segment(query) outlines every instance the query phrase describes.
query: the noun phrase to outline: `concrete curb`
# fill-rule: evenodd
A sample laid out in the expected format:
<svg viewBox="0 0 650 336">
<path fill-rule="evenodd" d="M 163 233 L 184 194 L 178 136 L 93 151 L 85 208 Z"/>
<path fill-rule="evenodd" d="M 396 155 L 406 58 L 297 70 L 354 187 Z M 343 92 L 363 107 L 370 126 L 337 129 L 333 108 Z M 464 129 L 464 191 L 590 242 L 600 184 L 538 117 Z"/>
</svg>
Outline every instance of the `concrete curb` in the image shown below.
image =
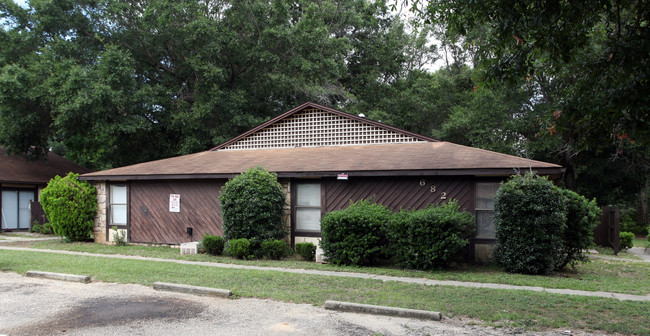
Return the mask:
<svg viewBox="0 0 650 336">
<path fill-rule="evenodd" d="M 158 282 L 153 283 L 153 290 L 158 290 L 176 292 L 190 294 L 223 298 L 229 298 L 233 293 L 229 290 L 212 288 L 170 283 Z"/>
<path fill-rule="evenodd" d="M 398 317 L 411 318 L 425 319 L 437 321 L 441 320 L 442 316 L 440 312 L 435 312 L 429 311 L 408 309 L 392 307 L 370 305 L 335 301 L 329 300 L 325 302 L 324 308 L 330 310 L 350 312 L 392 316 Z"/>
<path fill-rule="evenodd" d="M 58 273 L 47 272 L 37 271 L 30 271 L 26 272 L 26 277 L 42 278 L 74 282 L 89 283 L 91 280 L 90 276 L 84 275 L 78 275 Z"/>
</svg>

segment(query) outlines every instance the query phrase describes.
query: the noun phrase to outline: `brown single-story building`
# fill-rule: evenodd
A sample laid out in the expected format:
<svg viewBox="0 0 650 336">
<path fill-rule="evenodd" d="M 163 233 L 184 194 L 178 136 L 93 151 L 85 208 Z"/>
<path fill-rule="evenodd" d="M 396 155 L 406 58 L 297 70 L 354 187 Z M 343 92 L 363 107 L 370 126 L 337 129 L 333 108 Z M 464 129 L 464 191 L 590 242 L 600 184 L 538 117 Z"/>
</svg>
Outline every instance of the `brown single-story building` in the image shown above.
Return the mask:
<svg viewBox="0 0 650 336">
<path fill-rule="evenodd" d="M 38 199 L 41 190 L 46 186 L 50 179 L 58 175 L 64 176 L 71 172 L 83 174 L 92 171 L 49 151 L 44 160 L 28 160 L 22 157 L 6 154 L 4 148 L 0 147 L 0 188 L 1 196 L 0 201 L 2 229 L 21 230 L 27 230 L 31 228 L 32 220 L 37 220 L 42 224 L 44 220 L 43 215 L 32 218 L 32 211 L 42 213 Z M 32 204 L 36 209 L 32 209 Z"/>
<path fill-rule="evenodd" d="M 416 134 L 364 118 L 312 103 L 305 103 L 261 125 L 214 148 L 203 152 L 86 174 L 80 177 L 93 183 L 97 187 L 99 208 L 94 230 L 96 242 L 112 241 L 112 227 L 125 231 L 128 242 L 175 244 L 200 240 L 206 233 L 222 235 L 222 221 L 219 199 L 221 188 L 229 179 L 254 166 L 259 166 L 276 173 L 287 194 L 286 208 L 290 242 L 315 241 L 320 237 L 320 219 L 325 213 L 344 208 L 352 201 L 368 198 L 396 210 L 403 208 L 421 209 L 429 205 L 457 199 L 460 207 L 476 215 L 477 231 L 467 252 L 470 257 L 485 255 L 494 239 L 493 210 L 493 197 L 501 181 L 518 170 L 533 170 L 556 179 L 563 173 L 563 168 L 557 165 L 455 144 Z"/>
</svg>

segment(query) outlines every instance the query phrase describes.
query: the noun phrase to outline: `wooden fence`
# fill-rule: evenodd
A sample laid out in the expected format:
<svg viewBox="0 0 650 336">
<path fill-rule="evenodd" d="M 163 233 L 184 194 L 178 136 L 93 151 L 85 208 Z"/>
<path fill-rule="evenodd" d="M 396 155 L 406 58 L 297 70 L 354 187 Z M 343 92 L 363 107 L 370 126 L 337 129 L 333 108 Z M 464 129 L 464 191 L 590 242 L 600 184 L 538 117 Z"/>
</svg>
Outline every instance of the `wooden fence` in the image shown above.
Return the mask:
<svg viewBox="0 0 650 336">
<path fill-rule="evenodd" d="M 594 229 L 594 241 L 598 246 L 609 247 L 613 249 L 616 255 L 620 250 L 620 243 L 619 239 L 620 227 L 620 212 L 618 207 L 603 207 L 602 210 L 603 211 L 600 224 Z"/>
</svg>

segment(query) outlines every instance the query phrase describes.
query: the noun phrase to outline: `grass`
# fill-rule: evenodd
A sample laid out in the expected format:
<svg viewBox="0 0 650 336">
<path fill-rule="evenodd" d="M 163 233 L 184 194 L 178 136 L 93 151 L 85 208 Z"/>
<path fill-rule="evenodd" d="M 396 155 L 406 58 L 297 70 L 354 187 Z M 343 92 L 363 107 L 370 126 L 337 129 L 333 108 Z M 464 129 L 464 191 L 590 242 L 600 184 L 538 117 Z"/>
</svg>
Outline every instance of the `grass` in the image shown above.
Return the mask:
<svg viewBox="0 0 650 336">
<path fill-rule="evenodd" d="M 628 261 L 624 262 L 596 259 L 588 263 L 578 265 L 575 270 L 568 270 L 552 276 L 537 276 L 506 273 L 496 266 L 459 266 L 450 270 L 436 271 L 417 271 L 386 267 L 348 267 L 314 263 L 293 259 L 279 261 L 259 260 L 244 261 L 224 256 L 212 256 L 203 254 L 195 255 L 180 255 L 177 248 L 154 246 L 118 246 L 88 243 L 64 243 L 60 241 L 41 241 L 27 244 L 35 248 L 53 249 L 105 254 L 112 254 L 133 255 L 168 259 L 213 262 L 248 265 L 334 271 L 360 272 L 382 275 L 424 278 L 440 280 L 450 280 L 505 284 L 527 286 L 535 286 L 551 288 L 562 288 L 592 291 L 602 291 L 631 294 L 644 295 L 650 294 L 650 263 Z"/>
<path fill-rule="evenodd" d="M 633 241 L 633 246 L 636 247 L 644 247 L 642 248 L 650 247 L 650 241 L 646 240 L 648 239 L 644 237 L 635 237 Z"/>
<path fill-rule="evenodd" d="M 112 259 L 86 256 L 47 254 L 37 252 L 1 250 L 0 255 L 0 270 L 22 273 L 33 270 L 92 275 L 93 279 L 101 281 L 150 285 L 157 281 L 230 289 L 236 296 L 263 298 L 291 302 L 321 305 L 327 300 L 334 300 L 439 311 L 446 316 L 462 315 L 482 320 L 489 324 L 515 326 L 533 329 L 559 328 L 563 329 L 614 332 L 629 334 L 650 334 L 650 313 L 648 302 L 619 301 L 612 299 L 581 297 L 523 291 L 419 285 L 366 279 L 357 279 L 295 274 L 272 271 L 243 270 L 147 261 Z"/>
</svg>

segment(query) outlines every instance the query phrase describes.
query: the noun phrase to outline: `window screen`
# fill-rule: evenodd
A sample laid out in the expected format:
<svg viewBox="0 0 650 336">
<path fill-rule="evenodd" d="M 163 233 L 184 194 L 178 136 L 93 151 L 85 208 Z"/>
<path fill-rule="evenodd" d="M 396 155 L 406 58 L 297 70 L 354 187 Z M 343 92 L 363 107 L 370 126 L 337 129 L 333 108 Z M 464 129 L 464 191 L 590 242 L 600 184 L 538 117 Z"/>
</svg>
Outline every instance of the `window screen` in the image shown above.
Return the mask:
<svg viewBox="0 0 650 336">
<path fill-rule="evenodd" d="M 110 221 L 112 225 L 127 225 L 127 189 L 126 185 L 110 185 Z"/>
<path fill-rule="evenodd" d="M 476 216 L 476 234 L 477 238 L 495 238 L 495 230 L 493 216 L 494 218 L 494 197 L 500 185 L 499 183 L 476 183 L 476 204 L 475 208 Z"/>
<path fill-rule="evenodd" d="M 321 188 L 320 183 L 300 183 L 296 185 L 296 203 L 294 207 L 295 213 L 295 231 L 320 232 L 321 202 Z"/>
</svg>

